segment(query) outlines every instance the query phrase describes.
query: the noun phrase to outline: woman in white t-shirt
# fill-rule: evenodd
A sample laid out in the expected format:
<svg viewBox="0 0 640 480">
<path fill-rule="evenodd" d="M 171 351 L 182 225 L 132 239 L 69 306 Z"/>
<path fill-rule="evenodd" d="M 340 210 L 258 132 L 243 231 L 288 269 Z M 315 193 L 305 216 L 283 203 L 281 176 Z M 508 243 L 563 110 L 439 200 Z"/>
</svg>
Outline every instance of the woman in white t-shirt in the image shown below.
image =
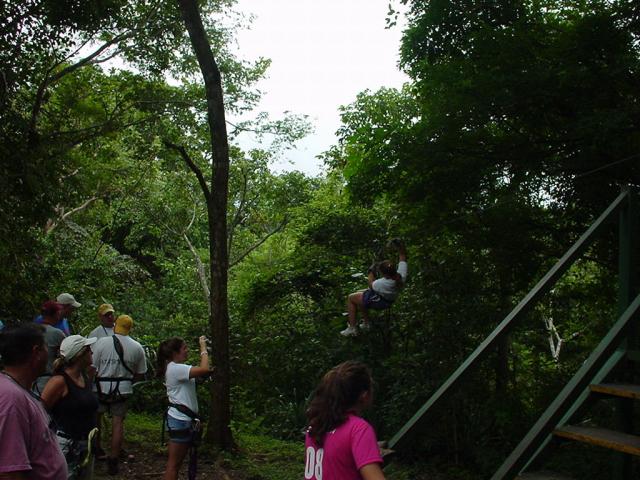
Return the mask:
<svg viewBox="0 0 640 480">
<path fill-rule="evenodd" d="M 399 258 L 397 268 L 390 260 L 385 260 L 370 268 L 368 274 L 369 289 L 361 290 L 350 294 L 347 299 L 348 319 L 347 328 L 339 333 L 344 336 L 356 336 L 359 332 L 357 324 L 357 313 L 359 309 L 363 318 L 359 329 L 368 330 L 369 326 L 368 309 L 384 310 L 390 308 L 407 280 L 408 267 L 406 247 L 400 239 L 393 239 L 388 243 L 397 249 Z M 376 273 L 381 274 L 381 278 L 376 279 Z"/>
<path fill-rule="evenodd" d="M 164 341 L 160 344 L 157 357 L 158 361 L 157 375 L 164 380 L 170 406 L 167 416 L 167 427 L 169 432 L 168 459 L 164 476 L 164 480 L 172 480 L 177 479 L 179 470 L 193 441 L 194 421 L 193 417 L 198 415 L 198 405 L 196 391 L 195 378 L 209 376 L 211 373 L 205 336 L 200 336 L 199 340 L 200 354 L 200 366 L 192 366 L 184 363 L 188 356 L 188 348 L 186 343 L 183 339 L 175 337 Z"/>
</svg>

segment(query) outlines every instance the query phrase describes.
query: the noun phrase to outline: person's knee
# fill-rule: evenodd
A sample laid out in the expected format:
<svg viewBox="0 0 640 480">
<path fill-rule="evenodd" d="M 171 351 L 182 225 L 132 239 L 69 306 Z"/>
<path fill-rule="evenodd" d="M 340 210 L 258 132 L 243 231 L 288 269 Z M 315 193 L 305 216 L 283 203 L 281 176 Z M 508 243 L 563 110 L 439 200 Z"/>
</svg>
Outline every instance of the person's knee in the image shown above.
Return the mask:
<svg viewBox="0 0 640 480">
<path fill-rule="evenodd" d="M 351 293 L 348 297 L 350 303 L 352 303 L 357 304 L 357 305 L 362 303 L 362 293 L 360 292 L 353 292 L 355 293 Z"/>
<path fill-rule="evenodd" d="M 180 468 L 183 462 L 186 455 L 188 449 L 188 445 L 184 444 L 175 444 L 170 442 L 169 448 L 169 452 L 167 462 L 167 470 L 177 472 Z"/>
</svg>

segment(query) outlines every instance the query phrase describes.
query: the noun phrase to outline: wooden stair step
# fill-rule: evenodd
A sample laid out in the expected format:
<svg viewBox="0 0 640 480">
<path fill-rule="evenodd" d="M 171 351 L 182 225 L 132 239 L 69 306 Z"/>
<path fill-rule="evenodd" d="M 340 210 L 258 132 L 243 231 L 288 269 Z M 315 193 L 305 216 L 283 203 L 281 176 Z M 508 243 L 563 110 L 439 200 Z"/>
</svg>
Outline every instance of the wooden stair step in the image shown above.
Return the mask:
<svg viewBox="0 0 640 480">
<path fill-rule="evenodd" d="M 590 385 L 591 391 L 597 393 L 640 400 L 640 385 L 626 384 L 620 384 L 602 383 L 604 384 Z"/>
<path fill-rule="evenodd" d="M 640 437 L 633 435 L 602 428 L 569 426 L 564 426 L 553 431 L 554 435 L 561 437 L 626 453 L 640 456 Z"/>
<path fill-rule="evenodd" d="M 538 472 L 529 472 L 521 474 L 515 480 L 574 480 L 569 477 L 552 472 L 544 471 Z"/>
</svg>

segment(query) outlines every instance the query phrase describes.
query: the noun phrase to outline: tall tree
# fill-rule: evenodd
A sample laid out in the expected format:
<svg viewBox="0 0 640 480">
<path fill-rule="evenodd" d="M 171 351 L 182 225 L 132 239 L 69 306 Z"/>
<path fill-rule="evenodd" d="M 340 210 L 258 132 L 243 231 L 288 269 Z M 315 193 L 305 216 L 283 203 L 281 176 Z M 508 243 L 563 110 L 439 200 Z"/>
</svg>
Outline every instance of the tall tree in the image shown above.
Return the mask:
<svg viewBox="0 0 640 480">
<path fill-rule="evenodd" d="M 229 147 L 226 127 L 224 102 L 221 73 L 208 40 L 202 21 L 196 0 L 178 0 L 179 7 L 204 79 L 207 103 L 207 114 L 211 145 L 212 160 L 211 165 L 211 189 L 207 184 L 203 173 L 189 157 L 185 150 L 181 149 L 184 159 L 197 177 L 206 200 L 209 229 L 210 261 L 210 326 L 213 343 L 214 363 L 217 373 L 211 388 L 212 402 L 209 427 L 207 431 L 207 440 L 224 449 L 233 447 L 233 439 L 230 427 L 230 374 L 229 351 L 229 320 L 227 294 L 228 266 L 227 231 L 227 209 L 229 166 Z"/>
</svg>

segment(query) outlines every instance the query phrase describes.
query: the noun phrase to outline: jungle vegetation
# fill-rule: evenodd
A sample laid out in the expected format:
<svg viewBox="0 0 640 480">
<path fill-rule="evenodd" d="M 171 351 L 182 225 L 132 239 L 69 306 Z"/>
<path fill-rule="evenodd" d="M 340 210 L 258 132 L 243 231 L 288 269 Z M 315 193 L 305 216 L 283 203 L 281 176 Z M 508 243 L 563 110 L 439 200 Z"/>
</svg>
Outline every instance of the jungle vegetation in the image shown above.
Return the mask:
<svg viewBox="0 0 640 480">
<path fill-rule="evenodd" d="M 30 320 L 44 300 L 68 290 L 83 304 L 72 323 L 83 333 L 96 323 L 96 306 L 106 301 L 135 318 L 135 336 L 151 348 L 168 336 L 214 335 L 214 363 L 226 366 L 219 383 L 199 393 L 219 424 L 208 437 L 210 444 L 225 449 L 233 445 L 233 432 L 257 432 L 281 439 L 300 440 L 307 398 L 323 371 L 346 359 L 358 358 L 371 365 L 377 382 L 375 408 L 368 414 L 382 439 L 390 437 L 483 339 L 627 184 L 640 186 L 640 10 L 636 1 L 580 0 L 401 0 L 408 8 L 408 27 L 403 33 L 400 66 L 411 78 L 403 88 L 361 92 L 349 105 L 341 106 L 339 141 L 323 155 L 327 172 L 313 179 L 299 172 L 275 173 L 269 167 L 276 157 L 312 130 L 303 114 L 273 119 L 255 110 L 261 94 L 254 85 L 268 71 L 269 59 L 244 59 L 233 47 L 234 32 L 246 22 L 230 0 L 27 0 L 1 3 L 0 12 L 0 316 L 5 322 Z M 609 327 L 616 310 L 617 241 L 615 229 L 604 235 L 523 323 L 401 457 L 424 460 L 481 477 L 493 471 Z M 372 332 L 353 340 L 340 338 L 346 294 L 365 285 L 361 275 L 372 262 L 392 253 L 384 246 L 390 237 L 402 237 L 409 248 L 410 281 L 388 317 L 376 315 Z M 197 8 L 220 80 L 220 95 L 214 101 L 202 61 L 184 11 Z M 162 385 L 150 385 L 141 395 L 140 409 L 152 414 L 162 412 Z M 558 359 L 551 356 L 545 322 L 551 319 L 567 339 Z M 265 139 L 264 146 L 243 151 L 235 139 L 247 129 Z M 234 125 L 224 122 L 224 112 L 250 114 L 253 120 Z M 387 21 L 392 29 L 396 13 L 391 5 Z M 215 406 L 228 401 L 227 417 Z"/>
</svg>

